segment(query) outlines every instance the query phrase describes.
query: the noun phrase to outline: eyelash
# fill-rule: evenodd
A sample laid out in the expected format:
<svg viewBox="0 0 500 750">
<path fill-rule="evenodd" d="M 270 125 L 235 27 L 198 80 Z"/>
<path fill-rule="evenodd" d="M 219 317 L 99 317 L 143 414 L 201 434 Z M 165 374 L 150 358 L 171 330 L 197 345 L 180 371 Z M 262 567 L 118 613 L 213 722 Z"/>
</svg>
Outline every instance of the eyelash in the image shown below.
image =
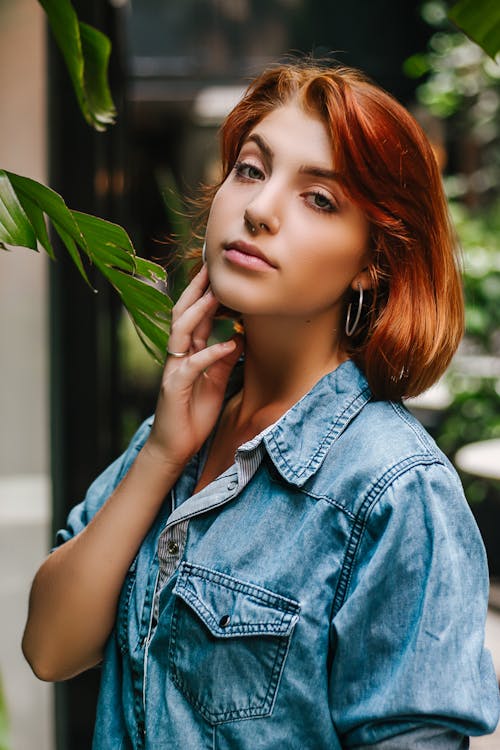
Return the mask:
<svg viewBox="0 0 500 750">
<path fill-rule="evenodd" d="M 321 192 L 317 191 L 312 191 L 314 192 L 307 193 L 307 196 L 313 196 L 314 198 L 318 197 L 326 201 L 328 205 L 321 207 L 316 204 L 312 202 L 309 204 L 312 209 L 321 213 L 333 213 L 338 211 L 338 206 L 329 198 Z"/>
<path fill-rule="evenodd" d="M 234 166 L 234 170 L 238 178 L 253 180 L 260 179 L 264 176 L 262 170 L 250 163 L 241 161 L 237 161 Z M 244 172 L 252 169 L 259 173 L 259 177 L 252 177 Z"/>
<path fill-rule="evenodd" d="M 234 166 L 234 171 L 238 179 L 247 180 L 259 180 L 263 179 L 264 175 L 263 171 L 253 164 L 242 161 L 237 161 Z M 334 213 L 338 211 L 338 205 L 323 193 L 319 191 L 313 191 L 305 194 L 306 197 L 312 196 L 314 198 L 318 197 L 326 201 L 328 205 L 321 207 L 313 202 L 307 201 L 308 206 L 319 213 Z M 257 174 L 257 176 L 251 176 L 248 172 L 253 169 Z"/>
</svg>

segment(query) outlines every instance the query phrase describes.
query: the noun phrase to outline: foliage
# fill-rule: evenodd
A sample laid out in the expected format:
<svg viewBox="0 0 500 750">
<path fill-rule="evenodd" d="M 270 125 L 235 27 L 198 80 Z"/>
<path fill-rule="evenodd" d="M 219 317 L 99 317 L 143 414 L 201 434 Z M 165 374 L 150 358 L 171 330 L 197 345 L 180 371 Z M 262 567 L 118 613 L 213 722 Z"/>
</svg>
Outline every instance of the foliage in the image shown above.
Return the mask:
<svg viewBox="0 0 500 750">
<path fill-rule="evenodd" d="M 0 169 L 0 247 L 5 248 L 5 244 L 37 249 L 37 240 L 53 259 L 54 254 L 43 216 L 47 215 L 84 279 L 90 284 L 82 257 L 82 253 L 108 280 L 118 292 L 129 312 L 140 336 L 147 349 L 158 361 L 162 361 L 166 345 L 171 302 L 162 289 L 167 277 L 164 269 L 156 264 L 138 257 L 125 230 L 119 226 L 90 215 L 68 209 L 63 199 L 54 191 L 30 179 Z"/>
<path fill-rule="evenodd" d="M 500 50 L 500 5 L 497 0 L 460 0 L 451 9 L 448 14 L 449 18 L 475 42 L 483 48 L 493 59 Z"/>
<path fill-rule="evenodd" d="M 500 356 L 500 307 L 498 303 L 500 296 L 500 200 L 496 200 L 493 204 L 478 211 L 473 211 L 456 201 L 450 203 L 451 214 L 459 236 L 464 258 L 464 286 L 466 309 L 466 327 L 469 346 L 472 350 L 490 355 Z"/>
<path fill-rule="evenodd" d="M 500 178 L 500 66 L 477 45 L 448 21 L 450 17 L 478 42 L 485 37 L 487 25 L 497 36 L 498 2 L 493 0 L 493 6 L 486 12 L 490 0 L 465 0 L 456 4 L 447 16 L 447 4 L 442 0 L 430 0 L 421 6 L 422 17 L 434 28 L 427 50 L 406 60 L 405 69 L 408 74 L 421 80 L 416 97 L 426 110 L 446 124 L 448 143 L 452 148 L 449 166 L 454 171 L 444 177 L 452 215 L 464 256 L 464 287 L 466 310 L 466 337 L 462 350 L 446 377 L 452 400 L 434 436 L 443 450 L 452 458 L 460 447 L 468 443 L 500 436 L 500 305 L 500 201 L 497 190 Z M 463 479 L 467 497 L 471 503 L 484 501 L 492 486 L 485 480 L 464 475 Z M 484 25 L 483 37 L 477 36 L 477 24 Z M 489 47 L 488 53 L 499 51 Z"/>
<path fill-rule="evenodd" d="M 0 248 L 20 246 L 37 250 L 37 243 L 54 259 L 55 255 L 45 222 L 47 215 L 82 276 L 90 284 L 87 271 L 88 261 L 113 285 L 130 314 L 140 338 L 148 351 L 157 361 L 162 362 L 166 347 L 172 302 L 165 292 L 166 273 L 160 266 L 137 256 L 127 233 L 118 225 L 69 209 L 60 195 L 33 180 L 0 169 Z M 97 130 L 103 130 L 114 121 L 115 111 L 107 81 L 107 70 L 111 46 L 108 38 L 99 31 L 79 21 L 69 0 L 38 0 L 46 12 L 50 26 L 63 55 L 82 113 L 89 124 Z"/>
<path fill-rule="evenodd" d="M 111 46 L 109 39 L 98 30 L 87 24 L 80 22 L 69 0 L 38 0 L 46 12 L 52 32 L 64 58 L 80 108 L 87 122 L 97 130 L 102 131 L 115 120 L 116 112 L 109 89 L 107 79 L 107 72 Z"/>
</svg>

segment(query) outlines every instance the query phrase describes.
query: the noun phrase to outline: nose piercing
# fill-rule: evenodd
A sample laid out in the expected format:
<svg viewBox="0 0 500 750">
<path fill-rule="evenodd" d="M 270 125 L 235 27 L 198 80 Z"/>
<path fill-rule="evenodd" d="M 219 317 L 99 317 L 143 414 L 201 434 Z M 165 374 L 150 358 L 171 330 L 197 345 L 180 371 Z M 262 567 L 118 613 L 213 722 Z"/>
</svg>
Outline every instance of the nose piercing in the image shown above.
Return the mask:
<svg viewBox="0 0 500 750">
<path fill-rule="evenodd" d="M 249 224 L 249 230 L 251 234 L 255 234 L 257 230 L 257 227 L 254 225 L 250 223 Z M 265 228 L 265 224 L 261 222 L 261 223 L 258 224 L 258 228 L 261 230 L 264 230 Z"/>
</svg>

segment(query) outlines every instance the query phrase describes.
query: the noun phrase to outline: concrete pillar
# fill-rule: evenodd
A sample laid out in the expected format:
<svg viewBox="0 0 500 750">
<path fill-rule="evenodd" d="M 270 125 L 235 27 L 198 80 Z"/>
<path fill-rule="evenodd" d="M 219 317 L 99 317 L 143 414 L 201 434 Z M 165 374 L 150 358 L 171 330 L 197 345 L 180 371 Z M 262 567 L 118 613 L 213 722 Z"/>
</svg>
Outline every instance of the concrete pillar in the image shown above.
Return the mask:
<svg viewBox="0 0 500 750">
<path fill-rule="evenodd" d="M 29 587 L 34 572 L 45 555 L 49 541 L 49 497 L 48 358 L 47 259 L 44 252 L 37 254 L 29 250 L 16 248 L 9 252 L 0 251 L 0 618 L 0 671 L 7 699 L 11 728 L 11 750 L 52 750 L 52 686 L 38 682 L 22 657 L 20 643 L 26 612 Z M 33 0 L 9 0 L 0 3 L 0 167 L 46 183 L 46 121 L 45 18 L 41 7 Z"/>
</svg>

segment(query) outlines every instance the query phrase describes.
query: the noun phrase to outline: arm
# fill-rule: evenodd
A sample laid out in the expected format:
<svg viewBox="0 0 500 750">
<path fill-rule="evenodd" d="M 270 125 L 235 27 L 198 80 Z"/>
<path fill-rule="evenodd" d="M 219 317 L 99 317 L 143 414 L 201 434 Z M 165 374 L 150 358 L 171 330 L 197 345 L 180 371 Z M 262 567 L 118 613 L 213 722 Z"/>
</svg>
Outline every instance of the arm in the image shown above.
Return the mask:
<svg viewBox="0 0 500 750">
<path fill-rule="evenodd" d="M 367 746 L 356 746 L 351 748 L 351 750 L 468 750 L 470 744 L 469 738 L 453 730 L 429 725 L 425 725 L 404 733 L 396 735 Z"/>
<path fill-rule="evenodd" d="M 484 650 L 484 624 L 487 602 L 488 578 L 483 545 L 455 473 L 441 462 L 408 469 L 390 483 L 376 501 L 372 500 L 366 517 L 359 519 L 361 535 L 349 572 L 349 586 L 343 602 L 332 618 L 332 647 L 334 654 L 330 677 L 331 715 L 346 748 L 427 748 L 455 748 L 470 735 L 493 732 L 498 716 L 498 692 L 490 655 Z M 412 742 L 416 731 L 421 745 Z"/>
<path fill-rule="evenodd" d="M 46 680 L 66 679 L 98 663 L 101 659 L 105 643 L 113 626 L 118 598 L 125 575 L 166 495 L 181 473 L 188 460 L 201 446 L 213 427 L 221 406 L 228 377 L 240 353 L 241 345 L 233 341 L 206 347 L 213 316 L 218 304 L 213 295 L 205 292 L 209 280 L 204 267 L 183 294 L 174 309 L 170 345 L 176 351 L 189 351 L 189 355 L 181 359 L 167 358 L 153 425 L 149 436 L 126 475 L 101 508 L 83 530 L 52 553 L 37 572 L 31 591 L 28 618 L 22 645 L 24 654 L 37 676 Z"/>
</svg>

